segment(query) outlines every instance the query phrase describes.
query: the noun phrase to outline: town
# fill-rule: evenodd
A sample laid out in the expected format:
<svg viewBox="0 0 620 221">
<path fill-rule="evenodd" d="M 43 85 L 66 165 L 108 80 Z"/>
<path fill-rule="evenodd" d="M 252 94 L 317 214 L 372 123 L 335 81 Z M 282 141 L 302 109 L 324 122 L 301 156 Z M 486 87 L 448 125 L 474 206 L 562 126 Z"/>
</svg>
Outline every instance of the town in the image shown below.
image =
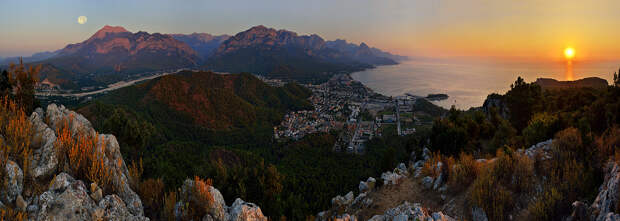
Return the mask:
<svg viewBox="0 0 620 221">
<path fill-rule="evenodd" d="M 338 133 L 338 140 L 333 146 L 334 151 L 345 151 L 351 153 L 364 154 L 366 142 L 376 136 L 381 136 L 387 133 L 403 136 L 415 133 L 417 128 L 432 125 L 432 118 L 429 114 L 427 108 L 420 108 L 428 105 L 419 105 L 419 103 L 429 103 L 428 99 L 410 94 L 394 97 L 388 97 L 375 92 L 358 81 L 354 80 L 347 74 L 338 74 L 325 83 L 318 85 L 307 84 L 303 85 L 312 91 L 312 96 L 309 98 L 313 106 L 313 110 L 306 110 L 290 112 L 285 115 L 280 125 L 274 127 L 274 137 L 279 140 L 293 139 L 297 140 L 309 134 L 321 132 L 328 133 Z M 264 81 L 276 86 L 283 83 L 270 81 L 264 78 L 260 78 Z"/>
</svg>

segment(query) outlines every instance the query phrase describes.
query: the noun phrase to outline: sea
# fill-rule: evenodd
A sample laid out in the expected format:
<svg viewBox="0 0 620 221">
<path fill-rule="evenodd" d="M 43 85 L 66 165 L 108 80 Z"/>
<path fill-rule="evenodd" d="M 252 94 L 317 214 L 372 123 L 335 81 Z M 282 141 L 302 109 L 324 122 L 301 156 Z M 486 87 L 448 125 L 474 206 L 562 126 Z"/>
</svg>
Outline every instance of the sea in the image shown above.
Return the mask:
<svg viewBox="0 0 620 221">
<path fill-rule="evenodd" d="M 562 62 L 510 61 L 475 59 L 449 59 L 413 58 L 396 65 L 386 65 L 350 74 L 352 77 L 377 92 L 387 96 L 398 96 L 407 93 L 419 96 L 423 96 L 440 93 L 447 94 L 450 98 L 440 101 L 432 101 L 436 104 L 445 108 L 449 108 L 454 105 L 458 109 L 466 110 L 472 107 L 478 107 L 482 105 L 487 96 L 492 93 L 504 93 L 510 89 L 510 85 L 520 76 L 527 82 L 532 82 L 539 78 L 552 78 L 558 80 L 567 80 L 567 65 Z M 614 61 L 584 62 L 573 62 L 573 75 L 575 80 L 587 77 L 600 77 L 611 83 L 613 78 L 613 73 L 620 68 L 620 60 Z"/>
</svg>

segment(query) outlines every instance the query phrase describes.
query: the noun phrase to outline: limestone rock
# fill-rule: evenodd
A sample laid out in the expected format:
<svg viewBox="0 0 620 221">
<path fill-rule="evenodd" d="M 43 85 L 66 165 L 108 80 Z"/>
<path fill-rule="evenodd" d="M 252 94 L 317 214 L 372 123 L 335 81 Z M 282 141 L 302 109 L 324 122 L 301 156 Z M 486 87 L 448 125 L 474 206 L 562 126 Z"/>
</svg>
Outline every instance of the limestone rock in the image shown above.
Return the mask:
<svg viewBox="0 0 620 221">
<path fill-rule="evenodd" d="M 263 215 L 261 210 L 259 207 L 252 203 L 245 202 L 238 197 L 231 206 L 229 210 L 230 217 L 230 221 L 267 221 L 267 218 Z"/>
<path fill-rule="evenodd" d="M 1 199 L 5 204 L 11 204 L 15 201 L 18 196 L 22 194 L 23 188 L 23 172 L 16 162 L 11 161 L 9 159 L 6 163 L 5 168 L 0 168 L 5 170 L 6 176 L 2 180 L 6 186 L 6 188 L 3 188 L 0 193 Z"/>
<path fill-rule="evenodd" d="M 87 189 L 83 182 L 75 179 L 66 173 L 59 173 L 51 182 L 48 190 L 39 196 L 37 202 L 39 207 L 31 209 L 36 212 L 36 220 L 95 220 L 99 219 L 110 220 L 148 220 L 148 218 L 141 216 L 136 216 L 130 212 L 121 198 L 116 195 L 109 195 L 99 202 L 99 204 L 95 203 L 87 193 Z"/>
<path fill-rule="evenodd" d="M 226 211 L 226 204 L 224 199 L 221 193 L 214 187 L 210 186 L 209 191 L 215 202 L 211 204 L 207 210 L 207 214 L 212 216 L 213 219 L 218 220 L 226 220 L 228 219 Z M 186 179 L 181 189 L 181 196 L 180 200 L 178 204 L 182 205 L 189 201 L 193 201 L 197 200 L 193 194 L 194 184 L 195 186 L 194 180 Z M 179 207 L 175 213 L 179 215 L 179 216 L 185 212 Z"/>
<path fill-rule="evenodd" d="M 40 209 L 37 215 L 37 220 L 91 220 L 92 218 L 91 214 L 95 211 L 96 205 L 88 195 L 85 187 L 82 181 L 77 181 L 65 173 L 61 173 L 52 180 L 52 184 L 48 190 L 39 196 L 39 201 Z"/>
<path fill-rule="evenodd" d="M 30 175 L 38 180 L 45 178 L 51 177 L 56 170 L 58 165 L 58 160 L 55 153 L 54 144 L 57 138 L 53 130 L 43 120 L 44 116 L 39 108 L 31 115 L 30 120 L 33 126 L 33 136 L 32 145 L 34 150 L 30 165 Z"/>
<path fill-rule="evenodd" d="M 433 187 L 433 178 L 429 176 L 427 176 L 422 179 L 422 185 L 427 189 L 429 189 Z"/>
<path fill-rule="evenodd" d="M 135 216 L 131 214 L 123 201 L 116 195 L 108 195 L 98 203 L 98 210 L 94 211 L 94 216 L 101 216 L 101 212 L 103 220 L 123 220 L 134 221 L 147 220 L 149 219 L 141 216 Z"/>
<path fill-rule="evenodd" d="M 66 108 L 63 105 L 49 104 L 45 113 L 45 116 L 41 116 L 42 110 L 35 111 L 32 115 L 30 119 L 34 126 L 35 130 L 35 145 L 38 137 L 42 138 L 38 144 L 43 145 L 34 152 L 32 164 L 33 177 L 37 178 L 50 176 L 56 169 L 58 163 L 54 151 L 53 144 L 56 139 L 54 132 L 62 127 L 66 124 L 73 136 L 77 136 L 78 134 L 95 135 L 96 133 L 91 124 L 85 117 L 77 113 Z M 124 162 L 121 154 L 119 145 L 114 135 L 104 134 L 100 134 L 99 139 L 105 146 L 104 150 L 99 154 L 103 154 L 103 161 L 106 167 L 111 169 L 112 184 L 117 191 L 118 195 L 126 205 L 128 210 L 134 215 L 139 216 L 143 216 L 143 210 L 142 203 L 138 195 L 129 187 L 128 170 Z"/>
<path fill-rule="evenodd" d="M 592 220 L 598 221 L 607 220 L 616 216 L 618 214 L 613 214 L 615 207 L 619 202 L 618 196 L 620 189 L 620 165 L 612 161 L 608 163 L 606 168 L 605 181 L 599 189 L 599 193 L 591 206 L 591 210 L 593 211 L 593 215 Z"/>
</svg>

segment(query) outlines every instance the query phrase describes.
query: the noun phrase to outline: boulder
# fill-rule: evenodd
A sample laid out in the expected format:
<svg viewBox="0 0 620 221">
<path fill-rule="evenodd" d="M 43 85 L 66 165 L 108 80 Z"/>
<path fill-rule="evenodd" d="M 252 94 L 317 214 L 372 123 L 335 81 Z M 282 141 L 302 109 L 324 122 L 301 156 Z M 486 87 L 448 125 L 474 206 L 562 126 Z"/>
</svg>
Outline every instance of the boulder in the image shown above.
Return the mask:
<svg viewBox="0 0 620 221">
<path fill-rule="evenodd" d="M 426 161 L 430 159 L 431 158 L 430 154 L 431 156 L 431 153 L 429 149 L 425 147 L 423 149 L 423 154 L 422 156 L 424 157 L 422 157 L 424 161 Z"/>
<path fill-rule="evenodd" d="M 433 214 L 429 216 L 428 209 L 422 208 L 419 203 L 412 204 L 405 201 L 404 203 L 396 207 L 389 209 L 382 215 L 376 218 L 379 220 L 424 220 L 447 221 L 455 220 L 454 219 L 440 212 L 433 213 Z"/>
<path fill-rule="evenodd" d="M 103 199 L 99 202 L 98 207 L 94 213 L 93 218 L 98 218 L 104 220 L 121 220 L 134 221 L 147 220 L 149 219 L 141 216 L 135 216 L 131 213 L 129 211 L 125 204 L 121 199 L 121 198 L 116 195 L 108 195 Z"/>
<path fill-rule="evenodd" d="M 37 220 L 91 220 L 93 219 L 92 215 L 97 206 L 94 202 L 88 195 L 85 186 L 82 181 L 77 180 L 65 173 L 61 173 L 52 180 L 49 190 L 39 196 L 39 203 L 40 209 L 37 215 Z"/>
<path fill-rule="evenodd" d="M 355 216 L 352 216 L 348 214 L 341 214 L 343 215 L 339 215 L 333 218 L 335 219 L 332 220 L 337 221 L 355 221 L 357 220 Z"/>
<path fill-rule="evenodd" d="M 2 201 L 7 204 L 11 204 L 15 201 L 17 197 L 21 195 L 23 190 L 23 179 L 24 181 L 23 172 L 18 164 L 10 160 L 8 160 L 5 165 L 5 168 L 0 168 L 5 170 L 6 176 L 2 180 L 6 188 L 2 188 L 0 192 L 1 200 Z"/>
<path fill-rule="evenodd" d="M 231 206 L 229 210 L 230 217 L 229 221 L 267 221 L 268 219 L 263 215 L 261 210 L 259 207 L 252 203 L 245 202 L 238 197 Z"/>
<path fill-rule="evenodd" d="M 21 211 L 26 211 L 28 204 L 23 198 L 20 194 L 16 199 L 15 202 L 16 208 L 20 210 Z"/>
<path fill-rule="evenodd" d="M 32 138 L 33 153 L 30 165 L 30 176 L 31 176 L 38 180 L 47 179 L 45 178 L 51 177 L 56 170 L 58 165 L 58 160 L 55 153 L 54 144 L 57 138 L 53 129 L 50 128 L 43 120 L 44 116 L 39 108 L 31 115 L 30 120 L 33 126 L 33 140 Z"/>
<path fill-rule="evenodd" d="M 214 203 L 210 204 L 207 210 L 207 215 L 209 215 L 216 220 L 226 220 L 229 218 L 226 209 L 226 204 L 222 195 L 215 187 L 209 186 L 209 191 L 214 200 Z M 177 207 L 174 213 L 178 216 L 182 216 L 180 215 L 187 211 L 182 211 L 182 205 L 188 202 L 196 199 L 194 195 L 194 180 L 190 179 L 186 179 L 181 189 L 180 201 L 177 203 Z"/>
<path fill-rule="evenodd" d="M 368 185 L 365 181 L 360 181 L 360 183 L 358 187 L 359 191 L 359 192 L 363 193 L 369 191 L 370 189 Z"/>
<path fill-rule="evenodd" d="M 389 172 L 382 173 L 381 178 L 384 182 L 384 185 L 395 184 L 397 184 L 398 183 L 400 179 L 404 178 L 405 177 L 397 173 L 393 173 L 388 171 Z"/>
<path fill-rule="evenodd" d="M 369 221 L 386 221 L 385 216 L 383 215 L 374 215 L 373 217 L 368 220 Z"/>
<path fill-rule="evenodd" d="M 433 190 L 438 190 L 440 188 L 444 181 L 444 174 L 442 173 L 440 173 L 438 177 L 435 179 L 433 187 Z"/>
<path fill-rule="evenodd" d="M 422 185 L 427 189 L 429 189 L 433 187 L 433 178 L 429 176 L 427 176 L 422 179 Z"/>
<path fill-rule="evenodd" d="M 488 221 L 488 220 L 487 216 L 485 212 L 482 208 L 477 207 L 473 206 L 475 207 L 472 207 L 472 212 L 471 210 L 472 217 L 472 221 Z"/>
<path fill-rule="evenodd" d="M 97 204 L 89 195 L 86 187 L 82 181 L 76 179 L 65 173 L 60 173 L 52 180 L 48 190 L 35 199 L 38 205 L 32 209 L 32 212 L 36 212 L 37 220 L 149 220 L 146 217 L 133 215 L 128 209 L 122 199 L 116 195 L 108 195 Z"/>
</svg>

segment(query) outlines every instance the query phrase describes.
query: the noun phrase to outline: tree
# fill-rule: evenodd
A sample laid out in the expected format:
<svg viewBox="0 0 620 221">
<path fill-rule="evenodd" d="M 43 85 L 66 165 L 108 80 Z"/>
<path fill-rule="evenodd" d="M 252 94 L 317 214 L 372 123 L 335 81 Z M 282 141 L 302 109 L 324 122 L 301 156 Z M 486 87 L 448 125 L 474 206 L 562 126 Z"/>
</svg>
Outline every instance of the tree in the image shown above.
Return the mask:
<svg viewBox="0 0 620 221">
<path fill-rule="evenodd" d="M 619 71 L 616 73 L 615 71 L 613 78 L 613 85 L 616 86 L 620 86 L 620 68 Z"/>
<path fill-rule="evenodd" d="M 10 64 L 8 78 L 11 85 L 13 85 L 13 89 L 17 103 L 28 113 L 32 112 L 39 104 L 35 97 L 35 87 L 38 80 L 38 74 L 41 69 L 41 65 L 35 66 L 31 66 L 25 67 L 21 58 L 18 65 L 12 63 Z"/>
<path fill-rule="evenodd" d="M 10 82 L 9 81 L 9 75 L 7 71 L 5 70 L 3 70 L 0 76 L 0 96 L 4 97 L 10 95 L 11 89 L 12 87 Z"/>
<path fill-rule="evenodd" d="M 513 127 L 518 131 L 522 131 L 527 125 L 532 115 L 542 108 L 542 94 L 540 86 L 533 83 L 528 84 L 520 77 L 518 77 L 514 84 L 511 85 L 511 90 L 506 93 L 506 101 L 510 114 L 510 121 Z"/>
</svg>

